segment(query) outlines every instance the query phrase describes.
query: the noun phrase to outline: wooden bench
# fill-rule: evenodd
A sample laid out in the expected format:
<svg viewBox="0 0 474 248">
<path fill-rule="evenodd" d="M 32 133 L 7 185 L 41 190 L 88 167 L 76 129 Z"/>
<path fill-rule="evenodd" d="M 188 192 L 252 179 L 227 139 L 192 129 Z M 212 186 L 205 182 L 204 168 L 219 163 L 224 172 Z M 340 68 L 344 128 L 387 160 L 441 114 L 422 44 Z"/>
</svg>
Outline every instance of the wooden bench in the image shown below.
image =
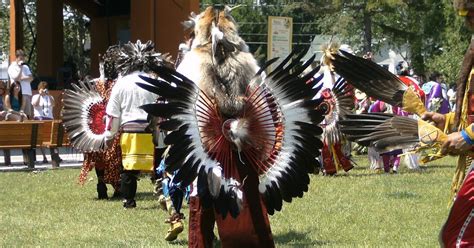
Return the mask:
<svg viewBox="0 0 474 248">
<path fill-rule="evenodd" d="M 24 149 L 27 157 L 26 161 L 29 168 L 34 168 L 35 158 L 35 148 L 41 146 L 43 141 L 41 135 L 39 135 L 40 129 L 40 125 L 44 122 L 38 121 L 12 122 L 2 121 L 0 124 L 0 149 Z M 9 150 L 5 157 L 5 164 L 11 164 Z"/>
<path fill-rule="evenodd" d="M 50 121 L 41 121 L 43 122 L 40 127 L 40 133 L 42 142 L 41 146 L 50 149 L 52 164 L 53 167 L 59 167 L 60 161 L 61 160 L 59 156 L 58 149 L 60 147 L 69 146 L 69 141 L 64 128 L 61 120 L 54 120 Z"/>
</svg>

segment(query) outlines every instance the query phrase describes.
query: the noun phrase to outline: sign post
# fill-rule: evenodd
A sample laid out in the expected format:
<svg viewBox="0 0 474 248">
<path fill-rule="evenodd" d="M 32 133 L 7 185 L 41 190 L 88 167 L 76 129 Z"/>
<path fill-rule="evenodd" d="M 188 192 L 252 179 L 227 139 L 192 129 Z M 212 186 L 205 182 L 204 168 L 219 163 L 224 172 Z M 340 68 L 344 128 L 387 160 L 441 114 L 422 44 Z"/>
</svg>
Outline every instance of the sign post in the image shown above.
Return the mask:
<svg viewBox="0 0 474 248">
<path fill-rule="evenodd" d="M 291 52 L 292 46 L 292 33 L 293 23 L 291 17 L 286 17 L 268 16 L 268 31 L 267 60 L 277 57 L 281 58 L 273 65 L 276 65 L 284 59 Z"/>
</svg>

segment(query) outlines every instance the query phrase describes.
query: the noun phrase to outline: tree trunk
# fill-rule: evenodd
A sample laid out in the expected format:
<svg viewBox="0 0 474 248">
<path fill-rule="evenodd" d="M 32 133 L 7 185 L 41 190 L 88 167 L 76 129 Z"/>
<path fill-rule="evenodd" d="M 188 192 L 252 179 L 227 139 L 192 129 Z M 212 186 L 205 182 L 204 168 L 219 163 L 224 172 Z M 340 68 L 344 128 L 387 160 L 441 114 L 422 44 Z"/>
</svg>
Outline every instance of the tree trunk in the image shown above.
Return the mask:
<svg viewBox="0 0 474 248">
<path fill-rule="evenodd" d="M 410 68 L 411 66 L 414 70 L 415 74 L 420 75 L 424 75 L 425 73 L 425 63 L 423 53 L 423 42 L 422 37 L 412 36 L 409 40 L 409 44 L 411 56 L 411 63 Z"/>
<path fill-rule="evenodd" d="M 370 52 L 372 52 L 372 17 L 370 12 L 365 10 L 364 10 L 363 14 L 364 14 L 363 18 L 364 32 L 364 54 Z"/>
</svg>

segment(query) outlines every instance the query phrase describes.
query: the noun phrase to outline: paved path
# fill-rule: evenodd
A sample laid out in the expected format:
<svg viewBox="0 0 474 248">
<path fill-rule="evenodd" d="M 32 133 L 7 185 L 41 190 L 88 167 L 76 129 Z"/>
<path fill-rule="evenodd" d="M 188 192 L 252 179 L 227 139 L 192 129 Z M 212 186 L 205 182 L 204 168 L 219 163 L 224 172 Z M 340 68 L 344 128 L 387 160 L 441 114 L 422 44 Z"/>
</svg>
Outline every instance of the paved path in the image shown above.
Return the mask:
<svg viewBox="0 0 474 248">
<path fill-rule="evenodd" d="M 4 161 L 4 157 L 3 150 L 0 150 L 0 172 L 11 171 L 37 170 L 51 169 L 52 167 L 50 154 L 49 149 L 45 149 L 46 156 L 49 163 L 42 163 L 43 157 L 40 150 L 37 149 L 35 168 L 30 170 L 26 165 L 23 164 L 23 158 L 21 150 L 14 149 L 16 150 L 11 150 L 11 166 L 5 166 Z M 60 164 L 60 168 L 79 168 L 82 166 L 83 158 L 83 154 L 71 148 L 59 148 L 59 155 L 63 160 Z"/>
</svg>

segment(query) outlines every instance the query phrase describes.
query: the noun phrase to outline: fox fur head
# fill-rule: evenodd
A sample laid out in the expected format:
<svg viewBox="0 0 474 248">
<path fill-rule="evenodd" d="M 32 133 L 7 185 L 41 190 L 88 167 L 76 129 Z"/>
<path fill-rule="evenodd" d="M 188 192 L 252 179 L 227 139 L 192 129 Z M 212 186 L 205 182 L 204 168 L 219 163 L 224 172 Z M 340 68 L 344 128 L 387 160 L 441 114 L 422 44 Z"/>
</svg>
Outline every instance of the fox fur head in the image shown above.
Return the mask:
<svg viewBox="0 0 474 248">
<path fill-rule="evenodd" d="M 243 39 L 238 34 L 237 23 L 231 15 L 232 8 L 226 6 L 222 8 L 216 7 L 208 7 L 203 12 L 198 15 L 192 15 L 189 21 L 185 22 L 185 26 L 193 29 L 194 37 L 192 46 L 193 48 L 211 45 L 213 58 L 219 63 L 222 63 L 226 56 L 233 52 L 240 51 L 248 52 L 248 47 Z"/>
<path fill-rule="evenodd" d="M 255 74 L 258 68 L 257 64 L 252 54 L 248 52 L 248 48 L 244 40 L 238 35 L 237 24 L 230 13 L 232 9 L 228 7 L 221 8 L 213 7 L 209 7 L 198 15 L 192 15 L 189 21 L 184 23 L 185 27 L 192 28 L 193 32 L 194 40 L 192 41 L 190 55 L 196 60 L 191 63 L 193 66 L 200 65 L 200 82 L 196 82 L 203 91 L 210 97 L 214 99 L 220 112 L 225 116 L 230 117 L 237 117 L 242 111 L 245 100 L 245 92 L 249 83 Z"/>
</svg>

